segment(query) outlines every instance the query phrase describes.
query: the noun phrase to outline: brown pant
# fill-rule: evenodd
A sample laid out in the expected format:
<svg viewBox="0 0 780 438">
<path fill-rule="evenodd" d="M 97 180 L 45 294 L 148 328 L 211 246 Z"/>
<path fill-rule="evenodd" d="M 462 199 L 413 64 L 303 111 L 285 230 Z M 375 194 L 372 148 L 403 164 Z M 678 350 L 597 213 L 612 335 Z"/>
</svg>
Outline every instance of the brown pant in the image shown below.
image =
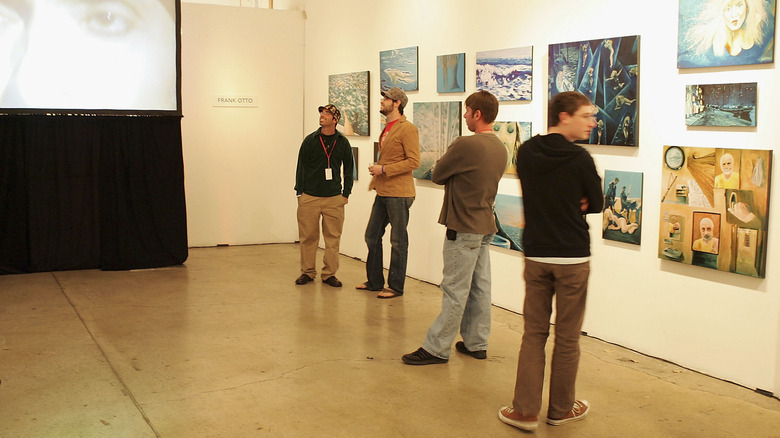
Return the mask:
<svg viewBox="0 0 780 438">
<path fill-rule="evenodd" d="M 322 233 L 325 244 L 325 251 L 323 259 L 324 264 L 321 275 L 323 280 L 335 275 L 339 266 L 339 248 L 344 220 L 345 201 L 341 195 L 330 197 L 318 197 L 302 194 L 298 199 L 297 215 L 301 255 L 301 272 L 312 278 L 316 278 L 316 254 L 320 238 L 319 224 L 322 217 Z"/>
<path fill-rule="evenodd" d="M 526 295 L 524 303 L 524 332 L 519 357 L 513 407 L 522 416 L 538 416 L 541 408 L 545 363 L 545 347 L 549 334 L 553 297 L 556 296 L 555 340 L 551 368 L 549 403 L 547 417 L 555 419 L 562 418 L 570 411 L 575 400 L 575 385 L 580 355 L 579 342 L 584 315 L 589 273 L 589 262 L 567 265 L 543 263 L 526 260 L 524 275 L 526 286 Z"/>
</svg>

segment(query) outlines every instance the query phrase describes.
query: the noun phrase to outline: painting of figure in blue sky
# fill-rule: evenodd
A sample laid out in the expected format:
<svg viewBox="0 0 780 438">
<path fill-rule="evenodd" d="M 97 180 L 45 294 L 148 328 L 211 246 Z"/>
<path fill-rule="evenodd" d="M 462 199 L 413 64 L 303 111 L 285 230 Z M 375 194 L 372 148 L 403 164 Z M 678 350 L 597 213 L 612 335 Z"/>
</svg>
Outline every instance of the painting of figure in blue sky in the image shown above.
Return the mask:
<svg viewBox="0 0 780 438">
<path fill-rule="evenodd" d="M 343 135 L 369 136 L 369 71 L 329 75 L 329 102 L 339 108 L 342 116 L 338 123 L 343 127 Z"/>
<path fill-rule="evenodd" d="M 406 91 L 413 91 L 418 90 L 418 46 L 404 48 L 384 51 L 380 51 L 380 82 L 381 90 L 385 91 L 394 87 L 398 87 Z"/>
<path fill-rule="evenodd" d="M 691 126 L 745 126 L 756 127 L 756 121 L 757 83 L 724 84 L 692 85 L 686 86 L 686 125 Z"/>
<path fill-rule="evenodd" d="M 532 100 L 533 51 L 531 46 L 526 47 L 477 52 L 476 57 L 476 90 L 488 90 L 497 97 L 499 101 L 528 101 Z"/>
<path fill-rule="evenodd" d="M 679 0 L 678 50 L 677 68 L 711 67 L 773 63 L 774 59 L 774 44 L 776 0 Z"/>
<path fill-rule="evenodd" d="M 415 178 L 431 180 L 434 163 L 444 154 L 449 146 L 461 133 L 461 105 L 459 101 L 452 102 L 414 102 L 413 107 L 414 123 L 417 127 L 419 132 L 420 154 L 420 167 L 412 172 Z"/>
<path fill-rule="evenodd" d="M 639 36 L 620 37 L 556 44 L 549 45 L 548 85 L 549 99 L 563 91 L 578 91 L 586 95 L 597 108 L 596 125 L 587 144 L 636 146 L 637 133 L 639 72 Z"/>
<path fill-rule="evenodd" d="M 465 92 L 465 53 L 443 55 L 437 56 L 437 92 L 442 93 L 461 92 Z"/>
<path fill-rule="evenodd" d="M 522 197 L 504 194 L 497 194 L 495 199 L 494 212 L 494 217 L 498 231 L 495 235 L 491 243 L 492 245 L 519 251 L 523 251 L 522 238 L 525 223 Z"/>
</svg>

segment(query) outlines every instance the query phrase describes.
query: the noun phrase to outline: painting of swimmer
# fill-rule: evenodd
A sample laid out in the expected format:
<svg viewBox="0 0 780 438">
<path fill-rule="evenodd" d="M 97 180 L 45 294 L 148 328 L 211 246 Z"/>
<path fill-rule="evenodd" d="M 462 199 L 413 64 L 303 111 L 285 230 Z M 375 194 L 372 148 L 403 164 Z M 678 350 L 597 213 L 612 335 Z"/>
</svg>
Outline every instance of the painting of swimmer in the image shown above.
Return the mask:
<svg viewBox="0 0 780 438">
<path fill-rule="evenodd" d="M 596 128 L 591 131 L 591 136 L 587 143 L 605 145 L 638 146 L 637 139 L 639 96 L 639 36 L 626 36 L 621 37 L 555 44 L 549 45 L 548 70 L 549 74 L 548 91 L 550 98 L 561 92 L 568 91 L 579 91 L 587 96 L 597 108 L 596 119 Z"/>
<path fill-rule="evenodd" d="M 774 41 L 776 6 L 776 0 L 679 0 L 678 50 L 677 67 L 682 68 L 713 67 L 772 63 L 774 59 Z"/>
<path fill-rule="evenodd" d="M 638 172 L 605 170 L 604 186 L 605 200 L 603 213 L 602 230 L 603 239 L 628 243 L 637 245 L 641 245 L 642 223 L 642 208 L 643 174 Z"/>
<path fill-rule="evenodd" d="M 517 151 L 520 145 L 531 138 L 531 122 L 514 122 L 496 121 L 493 125 L 493 132 L 502 142 L 507 149 L 508 159 L 505 174 L 517 175 L 516 163 L 517 165 Z"/>
<path fill-rule="evenodd" d="M 342 131 L 344 135 L 369 136 L 369 71 L 329 75 L 329 102 L 339 108 L 342 116 L 338 124 L 343 127 Z"/>
<path fill-rule="evenodd" d="M 413 91 L 418 90 L 418 46 L 383 51 L 380 52 L 380 82 L 381 90 L 385 91 L 394 87 L 398 87 L 406 91 Z"/>
<path fill-rule="evenodd" d="M 476 90 L 488 90 L 497 97 L 499 101 L 528 101 L 532 100 L 533 51 L 531 46 L 526 47 L 478 52 L 476 54 Z"/>
<path fill-rule="evenodd" d="M 659 258 L 729 272 L 762 278 L 766 275 L 766 261 L 772 150 L 668 146 L 664 146 L 662 174 L 661 215 L 662 224 L 659 236 Z"/>
<path fill-rule="evenodd" d="M 465 92 L 465 53 L 459 53 L 457 54 L 441 55 L 437 57 L 437 93 Z"/>
<path fill-rule="evenodd" d="M 743 126 L 756 127 L 756 119 L 757 83 L 722 84 L 700 85 L 686 85 L 686 126 Z"/>
<path fill-rule="evenodd" d="M 413 107 L 413 123 L 418 127 L 420 147 L 420 167 L 412 172 L 415 178 L 431 180 L 434 163 L 446 152 L 449 146 L 461 133 L 461 104 L 458 100 L 451 102 L 414 102 Z"/>
<path fill-rule="evenodd" d="M 497 194 L 494 206 L 494 217 L 496 221 L 497 231 L 491 244 L 493 245 L 518 251 L 523 251 L 522 238 L 525 223 L 522 197 L 503 194 Z"/>
</svg>

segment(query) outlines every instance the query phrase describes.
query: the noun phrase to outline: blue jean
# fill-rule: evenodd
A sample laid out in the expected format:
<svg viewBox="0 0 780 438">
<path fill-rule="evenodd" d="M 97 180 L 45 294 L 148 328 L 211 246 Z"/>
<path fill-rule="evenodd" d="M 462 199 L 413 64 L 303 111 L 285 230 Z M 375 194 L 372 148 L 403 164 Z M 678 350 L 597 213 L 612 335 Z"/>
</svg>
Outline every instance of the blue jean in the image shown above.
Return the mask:
<svg viewBox="0 0 780 438">
<path fill-rule="evenodd" d="M 408 238 L 407 227 L 409 219 L 409 210 L 414 200 L 414 197 L 385 197 L 377 195 L 374 202 L 365 234 L 365 239 L 368 249 L 368 255 L 366 264 L 367 286 L 369 290 L 380 290 L 384 289 L 383 256 L 383 238 L 387 225 L 391 225 L 391 257 L 387 282 L 388 287 L 403 295 L 406 274 L 408 250 Z"/>
<path fill-rule="evenodd" d="M 487 349 L 487 339 L 490 333 L 491 315 L 491 272 L 489 246 L 494 234 L 485 235 L 458 232 L 455 240 L 445 240 L 443 247 L 443 278 L 440 287 L 443 292 L 442 310 L 428 331 L 423 348 L 433 355 L 445 359 L 449 358 L 452 345 L 459 329 L 466 348 L 472 351 Z"/>
</svg>

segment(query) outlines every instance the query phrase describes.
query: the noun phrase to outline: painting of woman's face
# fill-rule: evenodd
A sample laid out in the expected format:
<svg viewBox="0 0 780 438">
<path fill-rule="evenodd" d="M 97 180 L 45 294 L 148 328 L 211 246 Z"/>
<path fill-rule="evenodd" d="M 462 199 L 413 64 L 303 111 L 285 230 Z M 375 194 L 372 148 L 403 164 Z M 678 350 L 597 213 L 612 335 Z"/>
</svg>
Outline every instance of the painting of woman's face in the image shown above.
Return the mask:
<svg viewBox="0 0 780 438">
<path fill-rule="evenodd" d="M 745 21 L 747 14 L 747 6 L 745 0 L 731 0 L 726 3 L 723 12 L 724 20 L 726 25 L 731 31 L 735 31 L 741 28 Z"/>
</svg>

